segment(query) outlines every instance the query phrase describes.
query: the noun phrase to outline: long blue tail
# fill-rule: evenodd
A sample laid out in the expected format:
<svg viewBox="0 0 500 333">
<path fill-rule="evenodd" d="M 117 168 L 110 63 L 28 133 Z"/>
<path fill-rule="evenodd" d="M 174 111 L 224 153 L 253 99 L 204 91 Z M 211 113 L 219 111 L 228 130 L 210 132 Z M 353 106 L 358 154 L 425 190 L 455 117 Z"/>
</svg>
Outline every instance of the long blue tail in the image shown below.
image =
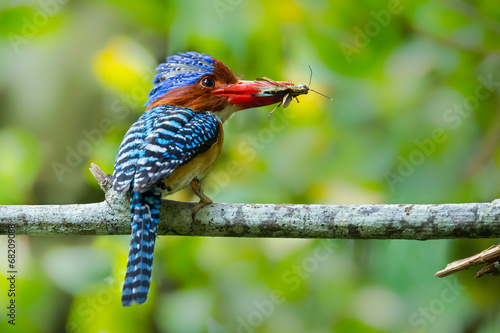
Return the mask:
<svg viewBox="0 0 500 333">
<path fill-rule="evenodd" d="M 132 191 L 131 208 L 131 224 L 132 230 L 127 267 L 122 294 L 122 306 L 130 306 L 134 303 L 141 304 L 146 301 L 150 286 L 155 240 L 157 233 L 157 226 L 160 218 L 159 214 L 161 203 L 161 192 L 158 188 L 154 188 L 146 192 L 142 193 L 136 191 Z"/>
</svg>

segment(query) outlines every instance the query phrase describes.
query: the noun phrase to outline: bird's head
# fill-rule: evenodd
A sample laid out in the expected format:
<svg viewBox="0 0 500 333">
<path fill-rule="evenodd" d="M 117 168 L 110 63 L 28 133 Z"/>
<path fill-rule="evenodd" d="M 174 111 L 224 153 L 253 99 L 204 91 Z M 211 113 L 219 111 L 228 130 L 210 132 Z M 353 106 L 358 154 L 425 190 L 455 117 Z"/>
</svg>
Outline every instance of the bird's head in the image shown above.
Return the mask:
<svg viewBox="0 0 500 333">
<path fill-rule="evenodd" d="M 211 111 L 224 121 L 237 111 L 249 108 L 274 104 L 282 101 L 283 95 L 277 94 L 271 95 L 261 91 L 255 81 L 240 80 L 224 63 L 208 55 L 194 52 L 187 52 L 167 57 L 165 63 L 160 64 L 156 69 L 158 73 L 155 77 L 153 82 L 156 86 L 149 92 L 147 104 L 148 109 L 158 105 L 167 104 L 182 107 L 188 107 L 196 111 Z M 278 82 L 286 86 L 293 84 L 287 82 Z"/>
</svg>

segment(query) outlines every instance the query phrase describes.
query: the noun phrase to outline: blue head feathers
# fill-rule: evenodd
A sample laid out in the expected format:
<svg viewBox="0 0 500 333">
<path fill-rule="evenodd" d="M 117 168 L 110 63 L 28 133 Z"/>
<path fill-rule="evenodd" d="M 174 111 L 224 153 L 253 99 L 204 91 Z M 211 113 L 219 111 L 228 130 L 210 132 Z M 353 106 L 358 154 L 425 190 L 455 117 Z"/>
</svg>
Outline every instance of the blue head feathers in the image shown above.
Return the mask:
<svg viewBox="0 0 500 333">
<path fill-rule="evenodd" d="M 166 62 L 159 65 L 156 69 L 158 73 L 153 80 L 155 86 L 148 95 L 148 100 L 145 105 L 148 106 L 163 95 L 168 91 L 174 88 L 188 85 L 196 83 L 202 76 L 213 73 L 214 67 L 214 59 L 210 56 L 206 54 L 193 52 L 187 52 L 167 57 Z"/>
</svg>

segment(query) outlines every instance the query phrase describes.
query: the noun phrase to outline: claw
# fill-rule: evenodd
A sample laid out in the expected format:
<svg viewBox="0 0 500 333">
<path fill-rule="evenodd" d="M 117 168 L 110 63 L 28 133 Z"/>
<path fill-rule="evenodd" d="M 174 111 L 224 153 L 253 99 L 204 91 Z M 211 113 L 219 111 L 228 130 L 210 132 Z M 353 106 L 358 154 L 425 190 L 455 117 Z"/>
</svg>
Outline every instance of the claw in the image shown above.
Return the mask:
<svg viewBox="0 0 500 333">
<path fill-rule="evenodd" d="M 199 210 L 205 206 L 210 204 L 214 202 L 211 200 L 208 202 L 206 202 L 202 200 L 200 200 L 198 204 L 196 204 L 193 208 L 194 213 L 196 214 Z"/>
</svg>

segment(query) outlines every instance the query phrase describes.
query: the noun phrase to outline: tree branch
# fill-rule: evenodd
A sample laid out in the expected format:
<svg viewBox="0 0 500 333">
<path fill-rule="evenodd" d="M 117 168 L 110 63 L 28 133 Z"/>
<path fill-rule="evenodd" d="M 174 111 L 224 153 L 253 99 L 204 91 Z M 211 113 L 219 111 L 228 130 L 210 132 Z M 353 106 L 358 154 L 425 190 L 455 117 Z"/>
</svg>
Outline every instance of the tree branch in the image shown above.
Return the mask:
<svg viewBox="0 0 500 333">
<path fill-rule="evenodd" d="M 161 221 L 158 227 L 158 235 L 165 235 L 240 237 L 306 238 L 381 239 L 412 239 L 416 240 L 466 238 L 491 238 L 500 237 L 500 202 L 429 205 L 284 205 L 262 204 L 213 204 L 203 207 L 193 219 L 192 213 L 195 203 L 163 200 L 161 212 Z M 110 175 L 106 176 L 97 166 L 92 165 L 91 171 L 106 194 L 106 200 L 100 203 L 67 205 L 21 206 L 0 206 L 0 234 L 7 234 L 10 225 L 15 225 L 15 234 L 50 236 L 61 235 L 119 235 L 130 234 L 129 199 L 127 195 L 115 192 L 110 185 Z"/>
</svg>

